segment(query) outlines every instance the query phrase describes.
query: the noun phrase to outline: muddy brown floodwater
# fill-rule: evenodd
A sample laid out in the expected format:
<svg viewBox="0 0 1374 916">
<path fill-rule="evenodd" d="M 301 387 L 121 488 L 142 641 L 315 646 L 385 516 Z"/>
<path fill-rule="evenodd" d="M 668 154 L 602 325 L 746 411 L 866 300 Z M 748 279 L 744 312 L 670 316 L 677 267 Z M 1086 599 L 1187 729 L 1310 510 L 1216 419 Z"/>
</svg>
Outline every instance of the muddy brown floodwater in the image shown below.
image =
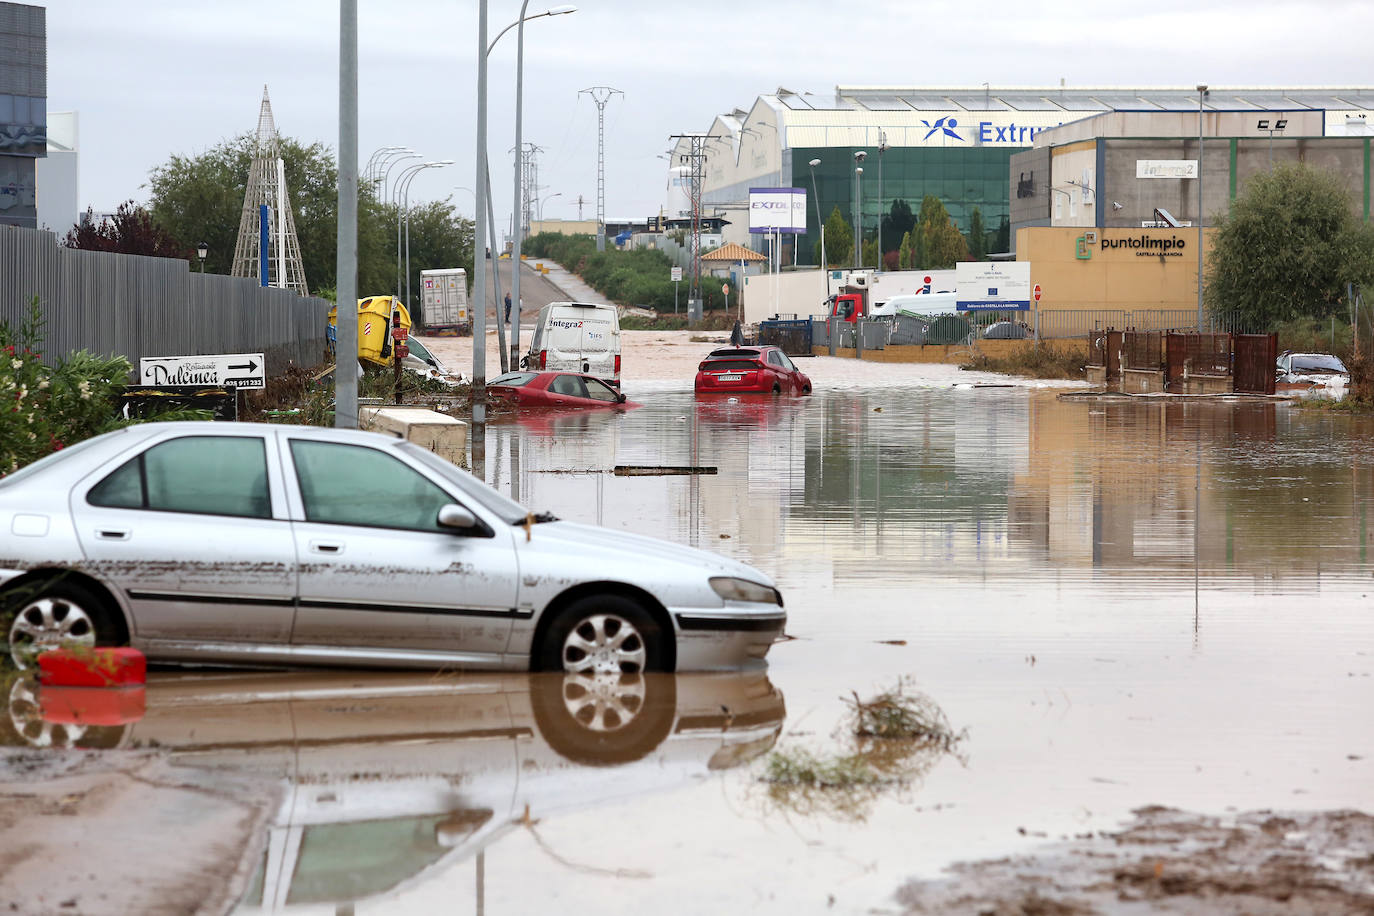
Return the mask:
<svg viewBox="0 0 1374 916">
<path fill-rule="evenodd" d="M 1368 913 L 1374 896 L 1374 623 L 1369 532 L 1374 505 L 1374 421 L 1274 402 L 1067 402 L 1045 387 L 974 388 L 954 370 L 896 370 L 845 383 L 844 366 L 822 359 L 801 364 L 818 382 L 815 396 L 695 399 L 689 379 L 626 380 L 637 410 L 520 416 L 489 425 L 480 473 L 533 510 L 689 543 L 749 562 L 777 578 L 788 605 L 788 632 L 763 671 L 606 684 L 513 676 L 156 674 L 141 718 L 110 732 L 65 733 L 22 688 L 10 700 L 21 741 L 146 749 L 90 752 L 110 761 L 154 747 L 161 765 L 230 774 L 262 810 L 224 861 L 225 881 L 238 869 L 237 912 L 429 914 L 597 911 L 632 913 Z M 616 477 L 615 465 L 716 467 L 714 475 Z M 83 895 L 69 912 L 106 912 L 100 899 Z M 22 861 L 0 883 L 14 888 Z"/>
</svg>

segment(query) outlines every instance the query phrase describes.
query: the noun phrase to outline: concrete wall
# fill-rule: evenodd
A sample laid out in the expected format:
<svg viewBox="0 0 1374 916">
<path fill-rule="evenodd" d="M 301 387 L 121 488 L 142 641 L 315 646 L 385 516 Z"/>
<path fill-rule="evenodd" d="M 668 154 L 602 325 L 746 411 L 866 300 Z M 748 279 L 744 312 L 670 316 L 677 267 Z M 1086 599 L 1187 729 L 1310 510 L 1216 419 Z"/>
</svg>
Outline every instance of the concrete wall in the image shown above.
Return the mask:
<svg viewBox="0 0 1374 916">
<path fill-rule="evenodd" d="M 964 344 L 936 345 L 890 345 L 880 350 L 865 350 L 861 358 L 866 361 L 882 362 L 936 363 L 957 365 L 967 363 L 976 355 L 983 355 L 995 359 L 1004 359 L 1035 346 L 1035 342 L 1030 340 L 979 340 L 972 346 Z M 1086 340 L 1069 339 L 1042 342 L 1041 346 L 1051 348 L 1057 352 L 1073 352 L 1086 359 L 1087 346 Z M 855 350 L 851 348 L 837 348 L 836 357 L 855 359 Z M 814 347 L 812 355 L 821 356 L 830 355 L 827 347 Z"/>
</svg>

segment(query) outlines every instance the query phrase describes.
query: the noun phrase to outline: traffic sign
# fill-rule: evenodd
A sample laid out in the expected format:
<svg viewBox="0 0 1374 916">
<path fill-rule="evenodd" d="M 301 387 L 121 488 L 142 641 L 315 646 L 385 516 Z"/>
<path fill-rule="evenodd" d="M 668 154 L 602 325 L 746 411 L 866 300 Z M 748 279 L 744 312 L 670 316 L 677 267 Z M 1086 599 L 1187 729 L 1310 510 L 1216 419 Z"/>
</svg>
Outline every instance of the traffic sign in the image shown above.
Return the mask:
<svg viewBox="0 0 1374 916">
<path fill-rule="evenodd" d="M 234 387 L 242 389 L 263 389 L 265 382 L 264 357 L 262 353 L 246 354 L 226 354 L 193 356 L 145 357 L 140 360 L 139 383 L 146 385 L 172 385 L 218 387 Z"/>
<path fill-rule="evenodd" d="M 1036 302 L 1040 301 L 1042 292 L 1040 284 L 1035 284 L 1033 288 L 1033 297 Z"/>
<path fill-rule="evenodd" d="M 670 278 L 672 282 L 680 282 L 682 278 L 683 269 L 680 267 L 675 266 L 671 268 L 671 273 Z"/>
<path fill-rule="evenodd" d="M 729 296 L 728 295 L 730 291 L 730 287 L 728 283 L 722 283 L 722 291 L 723 295 Z"/>
</svg>

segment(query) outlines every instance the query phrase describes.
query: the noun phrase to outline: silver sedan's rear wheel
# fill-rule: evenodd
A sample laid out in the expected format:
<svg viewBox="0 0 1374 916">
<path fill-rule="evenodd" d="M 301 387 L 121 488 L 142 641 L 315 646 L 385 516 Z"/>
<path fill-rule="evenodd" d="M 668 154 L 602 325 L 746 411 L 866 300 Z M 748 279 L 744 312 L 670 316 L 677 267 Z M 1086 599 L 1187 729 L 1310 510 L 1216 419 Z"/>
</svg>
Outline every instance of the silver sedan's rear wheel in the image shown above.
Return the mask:
<svg viewBox="0 0 1374 916">
<path fill-rule="evenodd" d="M 113 637 L 103 604 L 85 589 L 73 583 L 54 583 L 22 588 L 6 598 L 5 606 L 8 611 L 8 642 L 11 659 L 18 668 L 25 669 L 34 665 L 36 656 L 43 651 L 61 646 L 92 648 L 98 645 L 113 645 Z"/>
<path fill-rule="evenodd" d="M 579 674 L 621 675 L 663 670 L 665 653 L 662 630 L 650 614 L 631 599 L 610 595 L 581 598 L 561 612 L 546 632 L 539 656 L 539 669 Z"/>
</svg>

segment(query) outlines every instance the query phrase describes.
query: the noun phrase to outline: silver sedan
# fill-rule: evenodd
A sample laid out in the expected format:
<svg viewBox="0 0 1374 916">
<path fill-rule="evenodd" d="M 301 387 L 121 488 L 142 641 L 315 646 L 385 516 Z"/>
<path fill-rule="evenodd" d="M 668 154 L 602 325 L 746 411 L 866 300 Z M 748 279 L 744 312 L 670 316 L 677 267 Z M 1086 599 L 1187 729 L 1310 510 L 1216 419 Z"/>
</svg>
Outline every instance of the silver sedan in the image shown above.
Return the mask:
<svg viewBox="0 0 1374 916">
<path fill-rule="evenodd" d="M 85 441 L 0 479 L 0 614 L 16 664 L 53 645 L 134 645 L 154 660 L 251 664 L 323 664 L 623 673 L 733 669 L 764 657 L 786 623 L 781 595 L 768 576 L 740 562 L 653 539 L 535 515 L 429 451 L 401 440 L 364 432 L 261 424 L 159 423 L 135 426 Z"/>
</svg>

